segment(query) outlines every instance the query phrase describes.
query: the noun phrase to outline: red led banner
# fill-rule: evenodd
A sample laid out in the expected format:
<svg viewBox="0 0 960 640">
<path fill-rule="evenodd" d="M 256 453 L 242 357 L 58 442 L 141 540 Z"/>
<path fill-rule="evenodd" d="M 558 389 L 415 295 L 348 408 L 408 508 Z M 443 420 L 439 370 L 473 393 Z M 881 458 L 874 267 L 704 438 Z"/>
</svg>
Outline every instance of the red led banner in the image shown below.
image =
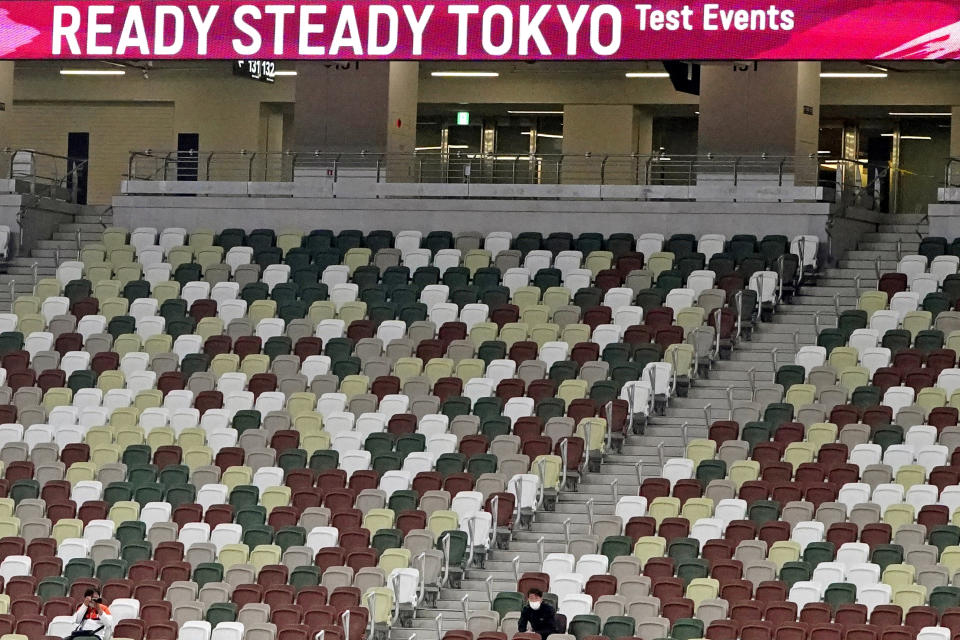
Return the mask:
<svg viewBox="0 0 960 640">
<path fill-rule="evenodd" d="M 346 0 L 338 2 L 213 2 L 0 0 L 0 59 L 197 59 L 542 60 L 719 60 L 944 59 L 960 57 L 960 2 L 956 0 L 717 0 L 713 2 L 533 2 L 485 0 L 440 2 L 381 0 Z"/>
</svg>

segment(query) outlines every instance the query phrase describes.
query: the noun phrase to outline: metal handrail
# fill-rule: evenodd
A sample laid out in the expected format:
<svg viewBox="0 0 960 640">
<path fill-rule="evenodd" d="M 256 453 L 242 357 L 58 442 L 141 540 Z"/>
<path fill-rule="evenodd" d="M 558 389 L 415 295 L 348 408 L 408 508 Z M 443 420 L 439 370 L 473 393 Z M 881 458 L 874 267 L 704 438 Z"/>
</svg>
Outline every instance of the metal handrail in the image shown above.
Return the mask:
<svg viewBox="0 0 960 640">
<path fill-rule="evenodd" d="M 950 187 L 951 186 L 956 186 L 960 185 L 960 178 L 956 172 L 955 166 L 960 164 L 960 158 L 950 157 L 947 161 L 944 172 L 944 186 Z"/>
<path fill-rule="evenodd" d="M 721 306 L 714 310 L 715 336 L 715 347 L 713 357 L 718 360 L 721 349 L 721 342 L 722 320 L 723 315 Z"/>
<path fill-rule="evenodd" d="M 559 442 L 561 455 L 562 469 L 561 487 L 566 487 L 568 458 L 568 439 L 564 438 Z"/>
<path fill-rule="evenodd" d="M 129 151 L 127 178 L 139 180 L 171 179 L 183 161 L 192 169 L 190 180 L 247 180 L 261 177 L 267 181 L 291 181 L 295 169 L 303 167 L 330 167 L 336 175 L 341 168 L 368 167 L 378 181 L 386 181 L 398 162 L 406 161 L 417 167 L 417 182 L 443 182 L 448 181 L 483 182 L 499 176 L 501 182 L 537 182 L 543 184 L 570 183 L 569 173 L 588 169 L 600 184 L 693 184 L 698 176 L 726 173 L 738 185 L 746 175 L 752 180 L 764 174 L 780 188 L 788 183 L 787 177 L 793 174 L 795 183 L 850 191 L 850 203 L 860 205 L 860 194 L 875 194 L 877 183 L 896 170 L 936 181 L 933 176 L 854 159 L 823 157 L 815 154 L 771 156 L 764 153 L 740 155 L 694 154 L 591 154 L 532 154 L 500 153 L 445 149 L 410 153 L 375 153 L 362 150 L 348 153 L 317 150 L 299 151 L 252 151 L 243 149 L 206 151 L 155 150 Z M 953 167 L 960 159 L 951 159 L 946 163 L 944 185 L 955 183 Z M 836 174 L 832 179 L 818 177 L 825 170 L 833 169 Z M 864 167 L 875 170 L 872 178 L 862 178 Z M 436 171 L 435 180 L 423 180 Z M 222 168 L 232 166 L 228 173 Z"/>
<path fill-rule="evenodd" d="M 349 638 L 350 623 L 349 622 L 350 618 L 350 614 L 349 610 L 344 610 L 340 616 L 341 620 L 341 625 L 344 630 L 344 636 Z"/>
<path fill-rule="evenodd" d="M 394 573 L 393 578 L 389 583 L 394 595 L 394 609 L 391 618 L 391 627 L 396 626 L 400 616 L 400 606 L 401 604 L 399 600 L 399 584 L 400 576 Z"/>
<path fill-rule="evenodd" d="M 493 495 L 490 501 L 490 510 L 492 521 L 492 525 L 490 528 L 489 542 L 487 546 L 492 547 L 496 539 L 498 522 L 499 522 L 499 496 Z"/>
<path fill-rule="evenodd" d="M 613 405 L 612 401 L 608 401 L 604 406 L 604 413 L 606 422 L 605 437 L 605 446 L 607 451 L 612 450 L 612 438 L 613 416 Z"/>
<path fill-rule="evenodd" d="M 655 398 L 657 394 L 657 381 L 656 366 L 652 366 L 649 370 L 650 373 L 649 376 L 651 388 L 651 397 Z"/>
<path fill-rule="evenodd" d="M 471 566 L 473 562 L 475 539 L 475 527 L 474 522 L 475 518 L 469 518 L 467 521 L 467 532 L 469 537 L 467 566 Z"/>
<path fill-rule="evenodd" d="M 589 451 L 592 440 L 592 434 L 594 426 L 591 420 L 587 420 L 583 426 L 584 432 L 585 446 L 585 450 Z M 540 465 L 542 469 L 543 460 L 541 460 Z"/>
<path fill-rule="evenodd" d="M 777 285 L 777 299 L 776 303 L 778 307 L 780 302 L 783 298 L 783 293 L 784 275 L 786 267 L 785 260 L 786 262 L 786 255 L 781 255 L 777 261 L 778 268 L 777 277 L 778 282 Z M 802 268 L 802 264 L 797 271 L 797 274 Z"/>
<path fill-rule="evenodd" d="M 735 301 L 737 308 L 737 324 L 735 340 L 739 341 L 742 332 L 743 318 L 743 292 L 742 290 L 735 293 Z"/>
<path fill-rule="evenodd" d="M 678 374 L 677 370 L 678 366 L 678 353 L 675 348 L 671 353 L 672 367 L 671 384 L 668 396 L 668 399 L 675 394 L 677 386 L 677 378 Z"/>
<path fill-rule="evenodd" d="M 367 597 L 367 605 L 370 612 L 369 621 L 368 637 L 373 638 L 375 631 L 376 610 L 375 605 L 375 593 L 370 593 Z"/>
<path fill-rule="evenodd" d="M 741 184 L 745 175 L 752 180 L 763 179 L 782 187 L 792 172 L 796 184 L 820 186 L 816 171 L 822 159 L 814 155 L 780 156 L 756 155 L 716 155 L 612 154 L 500 154 L 447 150 L 411 153 L 329 152 L 318 150 L 297 152 L 289 151 L 270 152 L 245 150 L 181 151 L 147 149 L 129 152 L 126 178 L 132 180 L 175 180 L 186 162 L 190 180 L 213 181 L 292 181 L 297 170 L 322 170 L 335 181 L 343 177 L 355 177 L 356 170 L 366 170 L 375 182 L 393 181 L 391 175 L 404 176 L 402 181 L 429 182 L 492 182 L 522 184 L 575 184 L 581 176 L 586 184 L 621 184 L 694 185 L 698 179 L 714 175 L 732 176 L 733 185 Z"/>
<path fill-rule="evenodd" d="M 446 584 L 450 573 L 450 535 L 448 534 L 442 537 L 441 551 L 443 552 L 444 558 L 443 574 L 440 582 L 442 586 Z"/>
<path fill-rule="evenodd" d="M 88 160 L 44 152 L 32 149 L 7 147 L 0 150 L 0 175 L 8 179 L 28 184 L 31 196 L 39 194 L 51 197 L 65 199 L 70 202 L 76 202 L 79 188 L 79 175 L 88 165 Z"/>
<path fill-rule="evenodd" d="M 794 200 L 832 202 L 826 225 L 828 247 L 831 255 L 835 220 L 844 217 L 850 207 L 880 211 L 884 201 L 881 195 L 892 175 L 916 177 L 939 185 L 941 178 L 923 173 L 854 159 L 823 157 L 815 154 L 771 156 L 763 153 L 739 155 L 617 154 L 590 153 L 568 154 L 495 153 L 445 148 L 408 153 L 334 152 L 320 150 L 294 151 L 258 151 L 242 149 L 206 151 L 139 150 L 129 151 L 125 179 L 135 183 L 128 186 L 131 193 L 137 193 L 137 181 L 184 181 L 289 183 L 300 179 L 338 182 L 349 181 L 355 187 L 360 179 L 371 184 L 398 183 L 466 185 L 473 184 L 650 186 L 668 189 L 663 193 L 654 190 L 642 197 L 675 199 L 702 198 L 705 194 L 693 191 L 698 187 L 720 185 L 736 190 L 735 200 L 749 201 L 751 188 L 758 185 L 779 190 L 798 187 L 808 190 L 783 195 Z M 956 164 L 960 159 L 947 162 L 945 184 L 958 183 Z"/>
<path fill-rule="evenodd" d="M 461 603 L 464 619 L 465 624 L 469 624 L 469 611 L 470 601 L 469 594 L 465 594 L 461 599 Z"/>
<path fill-rule="evenodd" d="M 537 464 L 537 469 L 539 473 L 541 491 L 542 496 L 544 486 L 546 482 L 546 471 L 545 473 L 546 459 L 541 459 Z M 539 509 L 539 503 L 538 506 Z"/>
<path fill-rule="evenodd" d="M 26 207 L 20 206 L 16 215 L 16 220 L 18 228 L 18 233 L 16 246 L 17 246 L 16 254 L 21 256 L 24 246 L 24 239 L 26 211 Z"/>
<path fill-rule="evenodd" d="M 419 607 L 422 603 L 426 596 L 426 555 L 424 551 L 419 554 L 413 560 L 419 564 L 420 580 L 418 587 L 419 591 L 417 606 Z"/>
</svg>

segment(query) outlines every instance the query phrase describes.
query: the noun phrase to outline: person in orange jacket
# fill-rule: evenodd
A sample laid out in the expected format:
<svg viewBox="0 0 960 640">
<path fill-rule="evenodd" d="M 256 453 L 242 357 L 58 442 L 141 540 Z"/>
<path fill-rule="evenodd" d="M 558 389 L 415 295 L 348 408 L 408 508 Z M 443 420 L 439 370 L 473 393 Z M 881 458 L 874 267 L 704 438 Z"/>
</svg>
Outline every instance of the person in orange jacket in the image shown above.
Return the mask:
<svg viewBox="0 0 960 640">
<path fill-rule="evenodd" d="M 107 636 L 108 630 L 112 629 L 114 622 L 110 610 L 103 602 L 99 591 L 91 588 L 85 591 L 84 598 L 75 615 L 76 629 L 70 635 L 67 640 L 72 640 L 78 638 L 95 638 L 102 640 Z"/>
</svg>

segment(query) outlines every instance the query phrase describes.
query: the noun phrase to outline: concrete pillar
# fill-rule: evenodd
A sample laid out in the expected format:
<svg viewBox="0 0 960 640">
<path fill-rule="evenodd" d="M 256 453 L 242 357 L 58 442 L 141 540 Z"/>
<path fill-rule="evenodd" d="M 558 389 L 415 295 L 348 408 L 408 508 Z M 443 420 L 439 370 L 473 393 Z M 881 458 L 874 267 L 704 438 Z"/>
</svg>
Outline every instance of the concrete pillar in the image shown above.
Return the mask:
<svg viewBox="0 0 960 640">
<path fill-rule="evenodd" d="M 611 155 L 632 154 L 637 152 L 639 141 L 639 116 L 635 105 L 572 104 L 564 106 L 563 141 L 562 149 L 565 155 L 590 153 L 594 155 Z M 647 147 L 651 144 L 647 133 Z"/>
<path fill-rule="evenodd" d="M 416 141 L 416 123 L 419 88 L 419 63 L 406 61 L 389 62 L 389 84 L 388 107 L 389 113 L 387 147 L 388 153 L 414 154 Z"/>
<path fill-rule="evenodd" d="M 841 157 L 845 160 L 855 161 L 858 159 L 860 142 L 859 137 L 859 123 L 853 122 L 848 122 L 844 124 L 842 134 L 842 146 Z M 845 162 L 840 164 L 839 169 L 839 180 L 842 185 L 858 188 L 864 187 L 859 165 Z"/>
<path fill-rule="evenodd" d="M 950 151 L 950 158 L 960 158 L 960 106 L 954 106 L 951 110 L 952 115 L 951 120 Z"/>
<path fill-rule="evenodd" d="M 13 104 L 14 76 L 14 62 L 10 61 L 0 62 L 0 147 L 4 146 L 2 142 L 12 140 L 8 130 Z"/>
<path fill-rule="evenodd" d="M 816 62 L 758 62 L 703 65 L 701 72 L 701 85 L 698 153 L 720 155 L 758 155 L 816 157 L 819 134 L 820 96 L 820 64 Z M 815 170 L 815 160 L 810 163 Z"/>
<path fill-rule="evenodd" d="M 651 155 L 653 152 L 653 116 L 650 111 L 643 109 L 637 109 L 636 113 L 637 131 L 637 153 L 640 155 Z"/>
<path fill-rule="evenodd" d="M 255 180 L 277 180 L 282 174 L 285 158 L 282 154 L 284 150 L 282 144 L 284 136 L 283 129 L 283 110 L 281 105 L 273 103 L 261 103 L 259 117 L 260 130 L 258 135 L 257 148 L 260 153 L 259 161 L 255 160 L 253 166 Z"/>
<path fill-rule="evenodd" d="M 296 100 L 294 111 L 294 127 L 293 148 L 300 151 L 353 152 L 364 150 L 374 153 L 413 153 L 415 143 L 419 64 L 414 62 L 353 62 L 347 63 L 301 62 L 297 64 Z"/>
<path fill-rule="evenodd" d="M 601 181 L 607 184 L 628 184 L 636 182 L 638 160 L 622 156 L 647 155 L 651 153 L 652 141 L 652 114 L 631 105 L 570 104 L 564 106 L 563 139 L 562 150 L 565 157 L 563 161 L 563 182 L 591 184 Z M 604 162 L 605 156 L 615 156 L 609 158 Z"/>
</svg>

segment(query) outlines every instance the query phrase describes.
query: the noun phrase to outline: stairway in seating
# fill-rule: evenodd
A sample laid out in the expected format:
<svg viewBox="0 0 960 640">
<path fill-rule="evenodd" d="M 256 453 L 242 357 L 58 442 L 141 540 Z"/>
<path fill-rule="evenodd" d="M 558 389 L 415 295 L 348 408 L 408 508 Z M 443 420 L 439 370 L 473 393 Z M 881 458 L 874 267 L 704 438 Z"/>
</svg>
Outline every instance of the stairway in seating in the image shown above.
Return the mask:
<svg viewBox="0 0 960 640">
<path fill-rule="evenodd" d="M 922 215 L 890 215 L 876 232 L 863 234 L 857 249 L 849 252 L 833 267 L 822 268 L 815 284 L 807 284 L 790 304 L 782 303 L 770 323 L 759 323 L 750 341 L 741 341 L 728 360 L 717 361 L 708 378 L 695 380 L 686 398 L 673 398 L 664 416 L 651 417 L 643 435 L 628 435 L 621 454 L 606 454 L 600 473 L 587 474 L 576 492 L 561 492 L 555 512 L 537 512 L 531 531 L 517 531 L 507 550 L 490 550 L 484 569 L 468 568 L 460 589 L 442 589 L 436 608 L 419 607 L 411 628 L 392 628 L 390 640 L 408 640 L 414 632 L 418 640 L 437 640 L 436 616 L 442 614 L 442 630 L 465 629 L 462 599 L 468 597 L 470 611 L 490 608 L 485 580 L 492 575 L 492 593 L 516 590 L 513 558 L 519 558 L 519 572 L 540 571 L 539 539 L 544 553 L 566 552 L 564 522 L 568 520 L 570 535 L 590 533 L 587 503 L 591 499 L 594 515 L 612 515 L 617 496 L 637 494 L 639 486 L 637 466 L 640 462 L 644 478 L 660 476 L 659 444 L 664 460 L 685 455 L 683 424 L 688 438 L 707 438 L 704 410 L 709 405 L 711 420 L 727 419 L 729 388 L 735 403 L 750 401 L 750 369 L 754 370 L 757 382 L 772 382 L 775 369 L 771 353 L 775 348 L 777 365 L 792 364 L 798 346 L 817 344 L 814 316 L 819 315 L 821 327 L 835 327 L 837 302 L 841 311 L 857 307 L 857 276 L 861 291 L 877 287 L 876 258 L 880 257 L 880 273 L 896 270 L 898 245 L 902 255 L 916 253 L 921 235 L 928 235 Z"/>
<path fill-rule="evenodd" d="M 13 296 L 32 295 L 36 280 L 55 277 L 57 267 L 61 262 L 78 259 L 78 244 L 99 243 L 104 229 L 112 225 L 112 210 L 110 206 L 96 205 L 83 206 L 80 213 L 71 222 L 60 224 L 51 238 L 39 241 L 36 247 L 28 250 L 25 255 L 10 257 L 0 275 L 0 312 L 9 312 L 11 308 L 11 283 L 13 283 Z"/>
</svg>

